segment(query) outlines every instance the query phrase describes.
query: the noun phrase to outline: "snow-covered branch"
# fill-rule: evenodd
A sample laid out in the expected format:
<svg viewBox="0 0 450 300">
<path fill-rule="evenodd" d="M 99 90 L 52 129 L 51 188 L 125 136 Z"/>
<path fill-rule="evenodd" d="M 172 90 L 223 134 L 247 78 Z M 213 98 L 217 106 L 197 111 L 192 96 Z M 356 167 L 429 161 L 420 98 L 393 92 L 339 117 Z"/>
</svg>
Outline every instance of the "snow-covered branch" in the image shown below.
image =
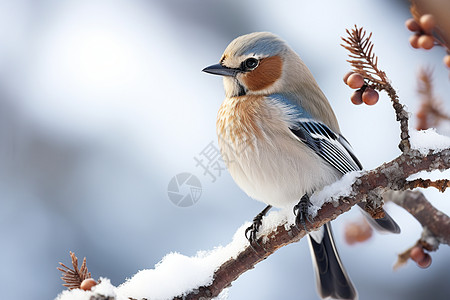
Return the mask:
<svg viewBox="0 0 450 300">
<path fill-rule="evenodd" d="M 118 287 L 104 288 L 110 283 L 102 283 L 91 291 L 67 291 L 60 295 L 59 300 L 72 299 L 104 299 L 104 295 L 116 299 L 210 299 L 216 297 L 243 273 L 249 270 L 280 248 L 288 244 L 299 241 L 307 232 L 294 226 L 294 215 L 284 211 L 275 211 L 264 218 L 258 241 L 259 246 L 251 247 L 244 236 L 244 231 L 248 224 L 244 224 L 236 233 L 232 242 L 227 246 L 217 248 L 209 252 L 200 252 L 194 257 L 188 257 L 175 253 L 167 255 L 154 269 L 141 271 L 125 283 Z M 327 222 L 333 220 L 359 202 L 366 202 L 367 210 L 374 216 L 382 205 L 380 198 L 387 190 L 402 191 L 410 187 L 408 177 L 422 171 L 445 170 L 450 169 L 450 143 L 441 143 L 447 139 L 432 132 L 418 133 L 414 131 L 413 136 L 419 136 L 421 143 L 412 142 L 412 148 L 395 159 L 372 170 L 359 173 L 350 173 L 337 182 L 317 193 L 311 199 L 318 209 L 317 214 L 312 211 L 314 218 L 312 223 L 308 225 L 308 230 L 315 230 Z M 449 217 L 433 208 L 424 197 L 419 205 L 427 206 L 426 213 L 413 208 L 419 203 L 415 203 L 409 198 L 394 201 L 409 211 L 442 243 L 449 244 Z M 424 149 L 425 145 L 430 145 L 431 140 L 438 140 L 441 144 L 434 144 L 433 148 Z M 84 294 L 86 298 L 74 297 L 73 293 Z M 101 293 L 106 290 L 108 295 Z"/>
</svg>

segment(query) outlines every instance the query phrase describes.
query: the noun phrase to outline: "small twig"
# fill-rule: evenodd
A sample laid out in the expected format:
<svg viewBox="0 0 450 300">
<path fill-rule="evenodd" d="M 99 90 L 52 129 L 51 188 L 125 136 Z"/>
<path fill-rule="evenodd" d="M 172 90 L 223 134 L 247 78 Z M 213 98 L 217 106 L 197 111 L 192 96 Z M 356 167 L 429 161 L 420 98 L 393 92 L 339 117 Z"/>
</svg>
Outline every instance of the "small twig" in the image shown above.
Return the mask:
<svg viewBox="0 0 450 300">
<path fill-rule="evenodd" d="M 423 179 L 419 178 L 414 180 L 408 181 L 404 185 L 406 189 L 412 189 L 420 187 L 422 188 L 426 188 L 433 187 L 437 189 L 441 192 L 445 192 L 446 188 L 450 187 L 450 180 L 446 179 L 435 180 L 435 181 L 428 179 Z"/>
<path fill-rule="evenodd" d="M 91 274 L 88 270 L 86 263 L 86 256 L 83 260 L 83 262 L 80 268 L 78 268 L 78 259 L 73 252 L 70 252 L 71 259 L 73 267 L 73 269 L 69 268 L 64 264 L 60 262 L 61 267 L 57 267 L 58 270 L 61 271 L 63 276 L 60 278 L 66 283 L 62 285 L 66 287 L 70 290 L 80 288 L 81 283 L 87 278 L 91 278 Z"/>
<path fill-rule="evenodd" d="M 436 97 L 433 91 L 432 72 L 430 69 L 426 69 L 422 68 L 419 73 L 418 78 L 418 93 L 420 97 L 421 104 L 419 109 L 416 115 L 417 117 L 417 130 L 424 130 L 430 128 L 435 128 L 439 125 L 441 121 L 450 121 L 450 116 L 444 110 L 442 101 Z"/>
<path fill-rule="evenodd" d="M 351 59 L 347 60 L 352 66 L 355 72 L 360 74 L 371 83 L 371 87 L 379 91 L 386 91 L 392 102 L 392 104 L 396 114 L 396 119 L 400 122 L 401 136 L 401 141 L 399 145 L 400 150 L 404 153 L 408 152 L 411 147 L 409 139 L 409 132 L 408 123 L 409 117 L 404 107 L 399 101 L 398 95 L 392 86 L 385 72 L 379 69 L 377 65 L 378 61 L 378 57 L 373 52 L 373 44 L 370 40 L 372 33 L 370 33 L 366 38 L 366 32 L 362 27 L 358 28 L 355 24 L 355 28 L 351 30 L 346 30 L 348 37 L 341 39 L 346 43 L 341 45 L 350 52 L 349 56 Z"/>
<path fill-rule="evenodd" d="M 341 45 L 350 52 L 349 57 L 352 59 L 347 60 L 352 66 L 355 72 L 357 72 L 370 81 L 377 85 L 383 85 L 387 83 L 388 79 L 384 71 L 379 70 L 377 65 L 378 61 L 378 57 L 372 52 L 373 48 L 373 44 L 370 40 L 372 33 L 370 33 L 366 38 L 366 31 L 362 27 L 358 28 L 355 24 L 355 28 L 351 30 L 346 29 L 349 38 L 341 38 L 348 45 L 342 44 Z"/>
<path fill-rule="evenodd" d="M 400 122 L 401 136 L 401 140 L 399 146 L 400 150 L 405 153 L 411 150 L 408 122 L 409 122 L 409 116 L 403 105 L 399 101 L 398 95 L 395 90 L 390 83 L 388 83 L 382 87 L 388 94 L 391 99 L 393 107 L 395 111 L 396 115 L 396 120 Z"/>
<path fill-rule="evenodd" d="M 412 255 L 413 250 L 417 251 L 417 248 L 424 253 L 423 251 L 436 251 L 440 244 L 445 244 L 450 245 L 450 217 L 433 207 L 421 191 L 390 191 L 385 193 L 385 199 L 395 203 L 403 208 L 416 218 L 423 228 L 422 234 L 418 241 L 414 245 L 398 255 L 398 259 L 394 266 L 394 270 L 406 264 L 410 258 L 415 261 L 419 266 L 427 268 L 431 263 L 431 259 L 428 265 L 417 261 L 417 255 Z"/>
<path fill-rule="evenodd" d="M 390 197 L 392 201 L 403 208 L 416 218 L 419 223 L 425 228 L 441 243 L 450 245 L 450 217 L 433 206 L 431 204 L 421 192 L 417 191 L 404 191 L 402 192 L 392 192 L 386 193 L 386 197 Z M 428 250 L 438 249 L 436 246 L 430 246 Z"/>
</svg>

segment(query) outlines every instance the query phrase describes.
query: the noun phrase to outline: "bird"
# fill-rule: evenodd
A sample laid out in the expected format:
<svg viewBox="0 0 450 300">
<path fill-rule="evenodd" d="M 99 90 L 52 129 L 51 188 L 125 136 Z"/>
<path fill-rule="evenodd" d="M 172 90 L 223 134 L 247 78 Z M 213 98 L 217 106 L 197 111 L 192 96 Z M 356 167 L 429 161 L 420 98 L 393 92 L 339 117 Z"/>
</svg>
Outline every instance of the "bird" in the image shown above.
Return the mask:
<svg viewBox="0 0 450 300">
<path fill-rule="evenodd" d="M 309 219 L 308 212 L 309 198 L 313 193 L 338 180 L 346 173 L 361 170 L 362 166 L 348 142 L 341 133 L 337 119 L 327 98 L 318 85 L 311 72 L 299 56 L 284 40 L 271 32 L 255 32 L 236 37 L 226 48 L 218 64 L 211 65 L 201 70 L 207 73 L 222 76 L 225 92 L 225 98 L 218 111 L 216 125 L 220 152 L 232 177 L 239 187 L 250 197 L 263 202 L 267 205 L 254 219 L 252 224 L 245 233 L 251 245 L 256 242 L 257 233 L 267 212 L 273 207 L 293 210 L 296 215 L 296 225 L 305 227 Z M 346 299 L 357 299 L 358 294 L 340 259 L 334 241 L 330 223 L 326 223 L 317 231 L 309 232 L 308 237 L 316 278 L 318 293 L 321 298 Z M 386 213 L 382 219 L 372 220 L 372 224 L 385 231 L 397 233 L 401 230 L 393 219 Z"/>
</svg>

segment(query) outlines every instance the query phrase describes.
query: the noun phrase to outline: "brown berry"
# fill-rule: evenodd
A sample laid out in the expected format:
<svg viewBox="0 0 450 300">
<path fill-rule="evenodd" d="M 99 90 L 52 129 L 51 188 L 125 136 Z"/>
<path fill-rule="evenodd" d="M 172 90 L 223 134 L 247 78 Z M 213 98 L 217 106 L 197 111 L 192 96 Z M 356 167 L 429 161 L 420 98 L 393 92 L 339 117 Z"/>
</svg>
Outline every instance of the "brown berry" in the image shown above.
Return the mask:
<svg viewBox="0 0 450 300">
<path fill-rule="evenodd" d="M 348 77 L 356 72 L 350 71 L 346 73 L 343 78 L 344 83 L 347 84 Z"/>
<path fill-rule="evenodd" d="M 87 290 L 91 290 L 91 288 L 97 285 L 97 283 L 94 279 L 90 278 L 83 280 L 80 286 L 80 289 L 87 291 Z"/>
<path fill-rule="evenodd" d="M 373 230 L 372 229 L 370 225 L 363 219 L 362 221 L 349 223 L 345 225 L 345 239 L 348 244 L 353 244 L 357 242 L 363 242 L 368 240 L 372 235 Z"/>
<path fill-rule="evenodd" d="M 347 224 L 345 228 L 345 240 L 347 243 L 347 244 L 351 245 L 357 242 L 357 240 L 356 238 L 358 234 L 358 226 L 353 223 L 349 224 Z"/>
<path fill-rule="evenodd" d="M 427 113 L 424 109 L 420 109 L 416 114 L 416 117 L 419 119 L 424 119 L 426 118 L 428 114 Z"/>
<path fill-rule="evenodd" d="M 415 246 L 411 249 L 410 254 L 410 258 L 417 263 L 418 262 L 424 259 L 425 255 L 425 254 L 422 247 L 418 246 Z"/>
<path fill-rule="evenodd" d="M 352 74 L 348 77 L 347 82 L 348 86 L 353 89 L 357 89 L 361 88 L 364 84 L 364 80 L 363 76 L 357 73 L 353 73 L 355 74 Z"/>
<path fill-rule="evenodd" d="M 434 16 L 430 14 L 425 14 L 420 17 L 419 22 L 420 26 L 422 30 L 428 33 L 431 33 L 432 29 L 436 26 L 436 22 Z"/>
<path fill-rule="evenodd" d="M 443 60 L 445 65 L 449 68 L 450 68 L 450 55 L 446 55 Z"/>
<path fill-rule="evenodd" d="M 430 255 L 427 253 L 425 253 L 423 258 L 419 261 L 417 263 L 418 266 L 422 268 L 428 268 L 431 264 L 432 260 Z"/>
<path fill-rule="evenodd" d="M 413 34 L 415 35 L 410 36 L 409 41 L 412 47 L 416 49 L 420 48 L 419 45 L 418 41 L 419 39 L 419 35 L 417 34 Z"/>
<path fill-rule="evenodd" d="M 419 24 L 412 18 L 406 21 L 405 24 L 407 28 L 407 29 L 413 32 L 417 32 L 421 30 L 421 28 Z"/>
<path fill-rule="evenodd" d="M 424 49 L 428 50 L 432 48 L 433 48 L 434 44 L 434 39 L 432 36 L 428 35 L 421 35 L 418 39 L 418 43 L 419 47 L 423 48 Z"/>
<path fill-rule="evenodd" d="M 352 103 L 356 105 L 359 105 L 363 103 L 362 96 L 363 93 L 362 90 L 358 90 L 354 91 L 350 98 Z"/>
<path fill-rule="evenodd" d="M 362 99 L 365 104 L 369 105 L 373 105 L 377 103 L 379 98 L 379 96 L 378 92 L 373 89 L 369 87 L 367 88 L 366 88 L 362 95 Z"/>
</svg>

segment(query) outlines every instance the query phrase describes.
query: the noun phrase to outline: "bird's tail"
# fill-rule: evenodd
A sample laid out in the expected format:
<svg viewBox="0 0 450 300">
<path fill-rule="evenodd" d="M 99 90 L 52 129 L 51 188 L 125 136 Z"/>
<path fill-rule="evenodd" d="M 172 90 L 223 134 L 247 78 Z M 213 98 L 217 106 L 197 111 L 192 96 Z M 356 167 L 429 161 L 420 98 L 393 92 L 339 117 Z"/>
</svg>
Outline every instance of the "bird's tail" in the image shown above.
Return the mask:
<svg viewBox="0 0 450 300">
<path fill-rule="evenodd" d="M 357 293 L 341 262 L 334 242 L 330 223 L 326 223 L 319 231 L 312 232 L 308 235 L 310 248 L 316 276 L 316 281 L 319 294 L 322 298 L 345 299 L 357 299 Z"/>
<path fill-rule="evenodd" d="M 364 206 L 365 208 L 365 203 L 360 203 L 357 204 L 362 209 L 363 213 L 370 224 L 378 231 L 384 233 L 393 233 L 397 234 L 401 231 L 399 226 L 393 219 L 386 211 L 384 211 L 385 215 L 383 218 L 375 219 L 374 219 L 365 211 Z"/>
</svg>

